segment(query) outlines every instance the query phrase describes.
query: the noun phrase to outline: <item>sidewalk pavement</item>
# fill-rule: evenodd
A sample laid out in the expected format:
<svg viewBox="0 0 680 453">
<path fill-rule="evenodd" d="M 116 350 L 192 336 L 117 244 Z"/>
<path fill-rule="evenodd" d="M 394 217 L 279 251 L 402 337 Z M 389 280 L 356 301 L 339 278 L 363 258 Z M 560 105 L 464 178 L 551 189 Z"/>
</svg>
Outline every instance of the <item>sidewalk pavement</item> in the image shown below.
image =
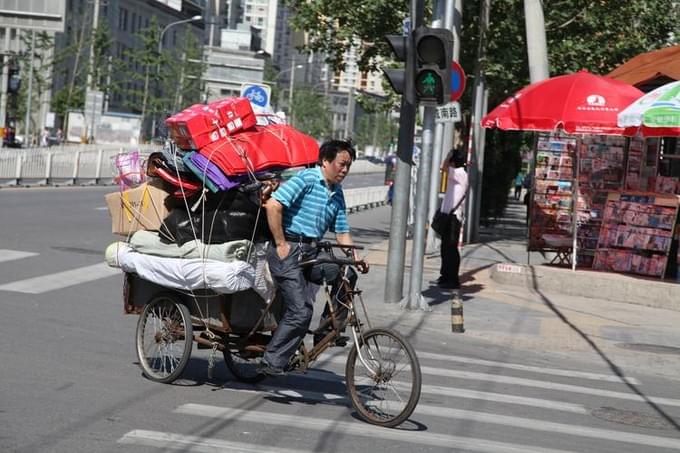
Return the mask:
<svg viewBox="0 0 680 453">
<path fill-rule="evenodd" d="M 528 350 L 538 360 L 553 360 L 541 354 L 563 354 L 563 360 L 589 360 L 610 366 L 644 369 L 646 373 L 677 378 L 680 374 L 680 364 L 676 357 L 680 352 L 680 285 L 626 275 L 589 271 L 576 271 L 546 265 L 553 256 L 543 256 L 539 253 L 526 254 L 524 206 L 511 199 L 505 216 L 493 225 L 480 227 L 481 243 L 465 245 L 462 251 L 461 273 L 465 326 L 464 335 L 451 333 L 451 307 L 452 293 L 438 288 L 433 282 L 439 275 L 439 252 L 426 255 L 424 260 L 422 301 L 408 301 L 410 310 L 404 310 L 400 304 L 384 302 L 390 207 L 381 207 L 370 211 L 372 218 L 362 220 L 372 227 L 359 231 L 370 231 L 370 236 L 357 235 L 360 243 L 367 245 L 364 255 L 371 266 L 370 278 L 359 279 L 364 298 L 373 306 L 369 311 L 380 323 L 388 322 L 411 338 L 439 343 L 454 342 L 486 356 L 490 347 L 498 348 L 498 354 L 510 353 L 507 348 Z M 408 294 L 412 240 L 407 240 L 403 296 Z M 361 223 L 361 211 L 350 218 L 350 224 Z M 497 271 L 499 266 L 509 268 L 510 272 Z"/>
<path fill-rule="evenodd" d="M 465 245 L 461 252 L 461 275 L 482 272 L 493 282 L 501 286 L 516 286 L 521 289 L 644 305 L 659 308 L 680 311 L 680 282 L 626 274 L 595 271 L 587 269 L 572 271 L 570 267 L 551 265 L 547 264 L 554 258 L 554 253 L 526 252 L 526 236 L 525 205 L 511 198 L 504 217 L 499 219 L 492 225 L 480 226 L 480 243 Z M 388 242 L 386 240 L 369 248 L 370 252 L 367 258 L 371 264 L 386 265 Z M 438 252 L 424 256 L 424 270 L 438 272 L 440 262 Z M 410 267 L 412 241 L 408 240 L 406 251 L 406 266 Z"/>
</svg>

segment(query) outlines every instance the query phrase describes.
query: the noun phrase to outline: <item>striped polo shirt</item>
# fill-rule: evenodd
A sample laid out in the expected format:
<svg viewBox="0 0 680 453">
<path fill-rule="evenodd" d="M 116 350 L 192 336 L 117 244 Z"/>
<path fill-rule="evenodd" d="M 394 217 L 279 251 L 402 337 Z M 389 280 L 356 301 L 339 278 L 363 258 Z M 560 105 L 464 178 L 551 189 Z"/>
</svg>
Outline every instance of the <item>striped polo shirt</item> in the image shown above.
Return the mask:
<svg viewBox="0 0 680 453">
<path fill-rule="evenodd" d="M 338 233 L 345 233 L 350 231 L 346 215 L 344 195 L 340 184 L 334 184 L 329 189 L 319 167 L 303 170 L 290 179 L 273 193 L 272 197 L 286 207 L 283 213 L 283 230 L 286 235 L 295 236 L 303 236 L 318 239 L 322 238 L 327 231 Z"/>
</svg>

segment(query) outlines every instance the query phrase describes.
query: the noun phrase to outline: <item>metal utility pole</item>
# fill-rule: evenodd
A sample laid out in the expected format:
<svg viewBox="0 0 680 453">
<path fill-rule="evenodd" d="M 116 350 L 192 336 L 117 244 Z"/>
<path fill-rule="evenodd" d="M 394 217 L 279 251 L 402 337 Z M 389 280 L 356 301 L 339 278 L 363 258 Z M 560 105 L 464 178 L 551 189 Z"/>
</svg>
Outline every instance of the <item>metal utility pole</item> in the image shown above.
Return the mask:
<svg viewBox="0 0 680 453">
<path fill-rule="evenodd" d="M 427 218 L 431 219 L 438 208 L 439 202 L 440 169 L 443 158 L 452 147 L 454 127 L 453 123 L 448 122 L 444 123 L 436 123 L 435 128 L 434 143 L 432 155 L 431 172 L 430 191 L 428 199 L 428 211 Z M 448 0 L 442 1 L 440 0 L 439 4 L 444 4 L 444 8 L 443 19 L 444 23 L 443 27 L 452 31 L 454 36 L 453 59 L 455 61 L 459 60 L 460 46 L 460 30 L 462 11 L 462 0 Z M 427 238 L 426 252 L 431 253 L 435 252 L 439 245 L 439 240 L 433 232 L 429 231 Z"/>
<path fill-rule="evenodd" d="M 481 201 L 481 193 L 484 158 L 484 130 L 480 125 L 480 120 L 485 112 L 486 87 L 482 63 L 485 58 L 487 33 L 488 29 L 491 0 L 483 0 L 480 4 L 480 22 L 477 55 L 474 72 L 473 109 L 470 127 L 470 138 L 468 144 L 468 152 L 470 188 L 466 204 L 467 213 L 466 218 L 465 238 L 467 243 L 478 242 L 479 216 Z"/>
<path fill-rule="evenodd" d="M 433 141 L 438 139 L 440 146 L 443 132 L 442 123 L 435 125 L 435 107 L 425 106 L 423 115 L 422 148 L 417 173 L 416 190 L 414 203 L 415 207 L 409 291 L 407 298 L 402 302 L 404 308 L 411 309 L 419 308 L 426 311 L 429 307 L 422 296 L 423 267 L 425 250 L 426 228 L 429 217 L 429 205 L 428 201 L 430 197 L 431 181 L 438 179 L 432 170 L 433 152 Z M 444 14 L 443 8 L 444 4 L 442 0 L 437 0 L 435 4 L 434 13 L 435 18 L 432 23 L 432 28 L 440 28 Z"/>
<path fill-rule="evenodd" d="M 92 26 L 90 38 L 89 61 L 89 69 L 87 74 L 86 91 L 95 89 L 96 85 L 96 80 L 94 80 L 93 74 L 96 62 L 95 61 L 95 38 L 98 24 L 99 8 L 99 0 L 93 0 L 93 11 Z M 91 119 L 89 126 L 86 126 L 88 142 L 91 142 L 95 137 L 95 119 L 96 115 L 95 110 L 95 96 L 92 96 L 93 104 Z M 85 120 L 86 125 L 88 124 L 86 118 Z"/>
<path fill-rule="evenodd" d="M 405 251 L 411 172 L 416 106 L 414 73 L 416 64 L 413 46 L 412 31 L 422 24 L 424 0 L 410 0 L 410 28 L 408 32 L 404 85 L 400 111 L 400 125 L 398 139 L 398 156 L 394 182 L 394 190 L 391 214 L 390 229 L 384 298 L 386 303 L 396 303 L 402 300 L 405 263 Z"/>
<path fill-rule="evenodd" d="M 351 137 L 354 131 L 355 104 L 355 88 L 351 87 L 348 94 L 348 105 L 347 116 L 345 124 L 345 138 Z"/>
<path fill-rule="evenodd" d="M 296 60 L 294 55 L 291 60 L 290 76 L 289 83 L 288 104 L 288 108 L 289 124 L 293 125 L 294 121 L 293 108 L 293 101 L 294 99 L 293 94 L 295 73 L 296 65 Z"/>
<path fill-rule="evenodd" d="M 534 83 L 549 78 L 549 70 L 544 18 L 541 0 L 524 0 L 525 21 L 530 82 Z"/>
<path fill-rule="evenodd" d="M 24 145 L 28 146 L 30 142 L 29 141 L 31 107 L 32 95 L 32 87 L 34 64 L 33 66 L 34 58 L 35 36 L 35 28 L 31 32 L 31 46 L 29 58 L 29 73 L 28 80 L 27 99 L 26 103 L 25 126 Z"/>
</svg>

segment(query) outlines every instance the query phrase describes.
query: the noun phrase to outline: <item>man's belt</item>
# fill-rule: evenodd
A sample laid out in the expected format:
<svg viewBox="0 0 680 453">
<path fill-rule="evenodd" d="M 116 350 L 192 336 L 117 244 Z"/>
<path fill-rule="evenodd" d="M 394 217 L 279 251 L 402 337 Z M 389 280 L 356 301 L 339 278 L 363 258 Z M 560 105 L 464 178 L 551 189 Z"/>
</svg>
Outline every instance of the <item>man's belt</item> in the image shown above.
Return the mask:
<svg viewBox="0 0 680 453">
<path fill-rule="evenodd" d="M 314 243 L 318 241 L 318 239 L 299 235 L 290 235 L 286 234 L 285 236 L 285 240 L 290 242 L 299 243 L 305 243 L 309 244 Z"/>
</svg>

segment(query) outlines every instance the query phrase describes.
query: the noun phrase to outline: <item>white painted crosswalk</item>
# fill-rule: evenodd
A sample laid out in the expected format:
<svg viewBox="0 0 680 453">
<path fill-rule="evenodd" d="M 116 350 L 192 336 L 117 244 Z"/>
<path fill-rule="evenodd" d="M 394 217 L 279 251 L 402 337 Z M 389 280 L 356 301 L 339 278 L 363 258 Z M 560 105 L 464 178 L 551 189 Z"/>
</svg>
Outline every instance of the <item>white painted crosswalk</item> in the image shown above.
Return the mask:
<svg viewBox="0 0 680 453">
<path fill-rule="evenodd" d="M 4 249 L 0 249 L 0 262 L 12 261 L 39 255 L 37 253 Z"/>
<path fill-rule="evenodd" d="M 295 380 L 268 379 L 257 385 L 227 381 L 221 389 L 229 395 L 226 400 L 248 402 L 239 404 L 178 403 L 174 411 L 177 417 L 206 419 L 205 426 L 222 426 L 224 430 L 212 430 L 201 436 L 190 433 L 147 431 L 139 429 L 128 432 L 117 441 L 122 445 L 142 445 L 170 451 L 178 450 L 191 452 L 214 451 L 221 448 L 230 451 L 288 451 L 260 440 L 243 445 L 237 435 L 242 432 L 237 426 L 257 426 L 261 432 L 302 432 L 291 436 L 302 439 L 342 432 L 342 438 L 363 439 L 357 441 L 399 446 L 397 451 L 445 451 L 468 452 L 501 453 L 558 453 L 598 451 L 651 452 L 680 451 L 680 434 L 673 429 L 640 431 L 634 427 L 611 423 L 594 423 L 592 412 L 606 403 L 615 407 L 619 399 L 627 405 L 637 404 L 640 415 L 650 411 L 650 401 L 656 401 L 662 407 L 675 406 L 678 400 L 648 396 L 644 401 L 630 388 L 631 382 L 642 383 L 636 378 L 561 369 L 451 355 L 446 359 L 439 353 L 417 352 L 423 363 L 423 382 L 421 400 L 410 418 L 420 424 L 451 427 L 446 430 L 430 428 L 424 430 L 388 429 L 376 427 L 348 416 L 353 411 L 347 394 L 339 390 L 344 385 L 341 366 L 345 359 L 344 354 L 329 357 L 324 363 L 324 368 L 330 367 L 335 373 L 312 370 L 305 374 L 294 374 Z M 524 386 L 549 390 L 555 399 L 526 396 L 519 391 Z M 503 388 L 517 391 L 504 393 L 484 391 L 485 382 L 512 384 Z M 450 364 L 474 365 L 487 371 L 467 372 L 446 368 Z M 579 382 L 567 385 L 548 381 L 549 376 L 572 377 Z M 479 433 L 492 433 L 498 430 L 523 433 L 507 439 L 495 435 L 484 436 Z M 430 382 L 437 376 L 456 377 L 456 381 L 441 386 Z M 306 407 L 322 407 L 328 416 L 307 416 Z M 502 376 L 505 370 L 520 371 L 533 377 L 525 378 Z M 582 395 L 591 395 L 592 407 L 569 400 L 573 397 L 583 401 Z M 553 436 L 573 438 L 575 442 L 553 443 Z M 592 381 L 611 387 L 606 389 L 587 386 Z M 479 429 L 457 431 L 456 426 L 475 426 Z M 295 451 L 305 451 L 306 445 L 302 441 Z M 455 385 L 459 381 L 465 382 L 468 387 Z M 476 382 L 480 389 L 468 388 Z M 324 387 L 335 391 L 323 391 Z"/>
<path fill-rule="evenodd" d="M 26 279 L 0 285 L 0 291 L 8 291 L 31 294 L 39 294 L 61 289 L 109 277 L 121 273 L 119 269 L 109 267 L 107 264 L 102 262 L 94 265 L 86 266 L 68 270 Z"/>
</svg>

